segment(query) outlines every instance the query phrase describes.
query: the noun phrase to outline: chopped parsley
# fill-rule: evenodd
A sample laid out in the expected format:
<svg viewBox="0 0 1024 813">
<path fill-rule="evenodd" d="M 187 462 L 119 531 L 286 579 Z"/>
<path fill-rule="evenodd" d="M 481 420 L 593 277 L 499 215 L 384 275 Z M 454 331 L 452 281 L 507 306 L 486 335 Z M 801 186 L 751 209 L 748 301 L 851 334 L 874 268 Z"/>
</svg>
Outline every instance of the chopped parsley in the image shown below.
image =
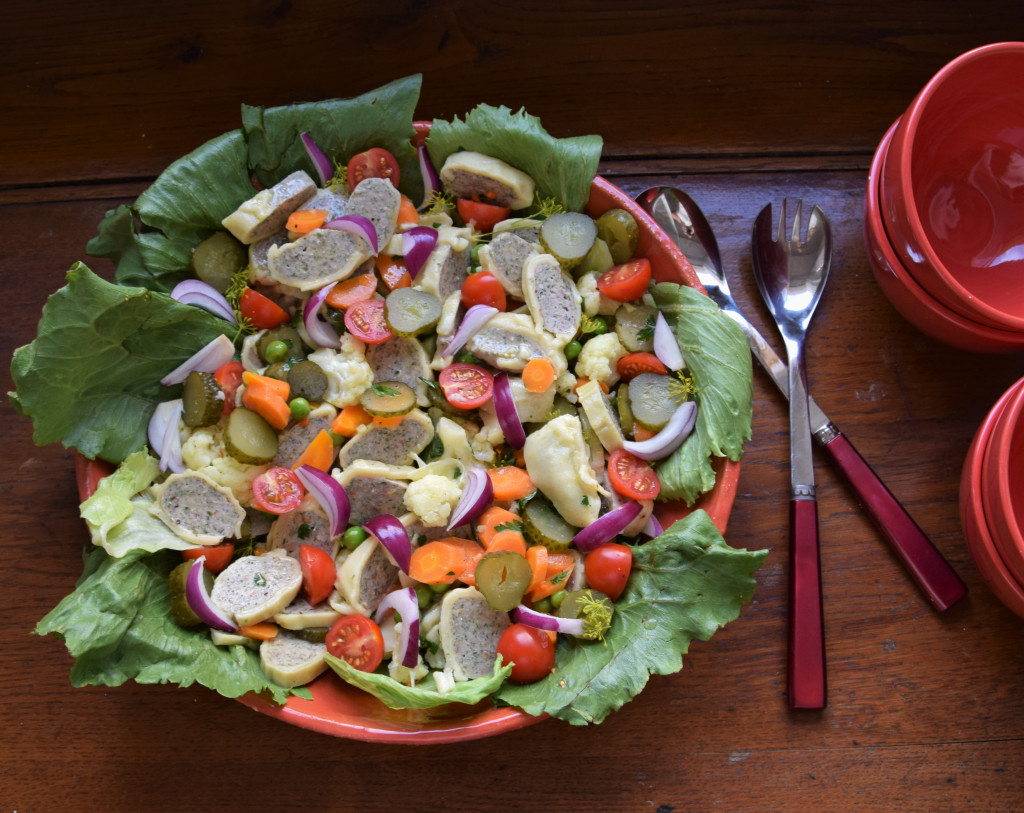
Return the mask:
<svg viewBox="0 0 1024 813">
<path fill-rule="evenodd" d="M 500 524 L 493 529 L 497 532 L 508 531 L 508 530 L 515 531 L 522 533 L 524 529 L 521 521 L 517 520 L 511 520 Z"/>
<path fill-rule="evenodd" d="M 645 342 L 653 339 L 656 323 L 656 314 L 650 314 L 647 319 L 644 327 L 637 332 L 637 338 L 641 341 Z"/>
<path fill-rule="evenodd" d="M 554 576 L 550 579 L 551 584 L 559 584 L 565 581 L 569 575 L 569 571 L 564 571 Z"/>
<path fill-rule="evenodd" d="M 254 577 L 254 584 L 257 586 L 262 587 L 266 586 L 267 582 L 265 578 L 262 573 L 257 573 Z"/>
<path fill-rule="evenodd" d="M 381 384 L 374 384 L 372 387 L 372 391 L 377 395 L 383 397 L 392 397 L 400 395 L 400 391 L 392 387 Z"/>
<path fill-rule="evenodd" d="M 589 506 L 590 502 L 588 496 L 584 495 L 581 500 L 581 504 L 585 506 Z"/>
<path fill-rule="evenodd" d="M 308 539 L 312 531 L 312 527 L 307 523 L 303 522 L 298 526 L 297 530 L 297 534 L 299 538 L 303 540 Z"/>
</svg>

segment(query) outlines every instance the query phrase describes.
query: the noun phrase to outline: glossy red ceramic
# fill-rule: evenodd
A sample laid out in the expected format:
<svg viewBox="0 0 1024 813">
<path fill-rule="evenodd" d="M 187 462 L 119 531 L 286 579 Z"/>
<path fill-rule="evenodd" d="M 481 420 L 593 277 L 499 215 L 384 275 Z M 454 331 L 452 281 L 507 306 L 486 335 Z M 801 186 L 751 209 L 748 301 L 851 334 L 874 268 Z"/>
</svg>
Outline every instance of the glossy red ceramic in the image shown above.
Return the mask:
<svg viewBox="0 0 1024 813">
<path fill-rule="evenodd" d="M 1024 585 L 1024 485 L 1024 378 L 1013 395 L 1005 405 L 994 427 L 983 457 L 982 504 L 995 545 L 1007 567 L 1019 582 Z"/>
<path fill-rule="evenodd" d="M 875 278 L 883 292 L 899 313 L 918 329 L 935 340 L 967 351 L 987 353 L 1006 353 L 1024 350 L 1024 333 L 998 329 L 975 322 L 950 309 L 931 295 L 911 276 L 902 263 L 887 235 L 880 205 L 880 180 L 882 163 L 900 121 L 896 121 L 881 140 L 872 161 L 866 185 L 864 227 L 866 249 Z"/>
<path fill-rule="evenodd" d="M 965 53 L 942 68 L 917 95 L 903 115 L 885 158 L 880 189 L 883 212 L 889 236 L 907 271 L 937 299 L 964 316 L 996 328 L 1024 331 L 1024 72 L 1024 42 L 1005 42 L 988 45 Z"/>
<path fill-rule="evenodd" d="M 454 704 L 431 710 L 392 710 L 368 694 L 346 684 L 332 672 L 327 672 L 311 683 L 312 701 L 293 697 L 282 707 L 252 693 L 238 699 L 248 707 L 291 724 L 334 736 L 366 741 L 415 744 L 433 744 L 472 740 L 496 735 L 534 724 L 542 719 L 508 707 L 496 708 L 489 701 L 473 706 Z M 640 239 L 637 254 L 650 260 L 654 277 L 660 281 L 676 281 L 704 291 L 695 274 L 677 247 L 625 193 L 599 177 L 593 183 L 586 211 L 594 216 L 616 207 L 628 210 L 640 225 Z M 738 486 L 740 463 L 718 458 L 714 465 L 717 476 L 715 487 L 692 508 L 669 502 L 658 508 L 659 518 L 665 525 L 700 508 L 706 510 L 718 529 L 724 533 Z M 78 473 L 82 499 L 89 495 L 88 483 L 96 481 L 92 471 L 93 461 L 87 461 Z"/>
</svg>

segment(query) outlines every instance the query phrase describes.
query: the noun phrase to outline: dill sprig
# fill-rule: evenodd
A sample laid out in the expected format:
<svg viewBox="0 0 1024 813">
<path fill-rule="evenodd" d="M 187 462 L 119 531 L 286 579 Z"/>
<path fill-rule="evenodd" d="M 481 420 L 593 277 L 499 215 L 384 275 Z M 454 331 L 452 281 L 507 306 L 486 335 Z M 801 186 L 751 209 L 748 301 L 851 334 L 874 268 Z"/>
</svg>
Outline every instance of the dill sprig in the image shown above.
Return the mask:
<svg viewBox="0 0 1024 813">
<path fill-rule="evenodd" d="M 329 189 L 333 192 L 344 191 L 347 189 L 347 165 L 336 162 L 334 174 L 331 179 L 326 182 L 325 187 Z"/>
<path fill-rule="evenodd" d="M 239 333 L 253 333 L 258 332 L 249 319 L 242 314 L 239 308 L 240 299 L 249 285 L 251 267 L 245 266 L 234 273 L 227 289 L 224 294 L 232 309 L 239 326 Z"/>
<path fill-rule="evenodd" d="M 694 379 L 692 375 L 684 370 L 678 370 L 669 383 L 669 390 L 675 400 L 680 403 L 691 399 L 696 395 L 697 391 Z"/>
</svg>

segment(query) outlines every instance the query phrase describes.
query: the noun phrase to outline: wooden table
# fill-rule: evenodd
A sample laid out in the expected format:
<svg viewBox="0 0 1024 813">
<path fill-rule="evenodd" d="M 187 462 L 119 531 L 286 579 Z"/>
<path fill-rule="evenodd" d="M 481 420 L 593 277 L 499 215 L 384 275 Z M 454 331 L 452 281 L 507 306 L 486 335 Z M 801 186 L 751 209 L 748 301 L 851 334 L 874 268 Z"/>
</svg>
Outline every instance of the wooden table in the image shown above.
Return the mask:
<svg viewBox="0 0 1024 813">
<path fill-rule="evenodd" d="M 966 549 L 957 508 L 959 474 L 972 434 L 998 396 L 1021 375 L 1020 358 L 957 352 L 919 334 L 892 309 L 872 279 L 862 240 L 863 189 L 870 156 L 884 131 L 938 67 L 969 47 L 1021 35 L 1020 2 L 792 3 L 518 3 L 497 13 L 469 2 L 341 4 L 301 2 L 94 4 L 42 0 L 4 8 L 0 28 L 0 259 L 5 289 L 1 356 L 32 339 L 40 309 L 108 209 L 137 195 L 169 161 L 237 123 L 240 102 L 268 105 L 357 94 L 409 72 L 423 71 L 422 116 L 462 114 L 479 101 L 527 107 L 559 137 L 596 131 L 606 138 L 602 173 L 633 195 L 658 183 L 683 187 L 703 206 L 718 234 L 730 280 L 753 320 L 774 338 L 751 280 L 748 239 L 753 219 L 764 203 L 795 194 L 822 205 L 833 221 L 836 242 L 831 279 L 811 332 L 808 362 L 812 390 L 969 584 L 969 597 L 943 616 L 931 611 L 833 472 L 819 458 L 818 475 L 830 704 L 822 713 L 793 713 L 785 702 L 788 444 L 784 401 L 757 370 L 755 420 L 727 538 L 734 547 L 771 548 L 755 596 L 738 621 L 690 651 L 682 674 L 653 678 L 642 695 L 595 729 L 549 721 L 490 740 L 421 748 L 342 741 L 279 723 L 201 688 L 146 686 L 73 690 L 68 683 L 69 659 L 60 643 L 31 635 L 35 622 L 70 590 L 79 573 L 86 534 L 77 514 L 71 452 L 32 446 L 29 423 L 4 403 L 0 592 L 8 608 L 0 632 L 0 811 L 360 810 L 823 811 L 1007 811 L 1024 809 L 1024 622 L 1001 605 L 985 586 Z"/>
</svg>

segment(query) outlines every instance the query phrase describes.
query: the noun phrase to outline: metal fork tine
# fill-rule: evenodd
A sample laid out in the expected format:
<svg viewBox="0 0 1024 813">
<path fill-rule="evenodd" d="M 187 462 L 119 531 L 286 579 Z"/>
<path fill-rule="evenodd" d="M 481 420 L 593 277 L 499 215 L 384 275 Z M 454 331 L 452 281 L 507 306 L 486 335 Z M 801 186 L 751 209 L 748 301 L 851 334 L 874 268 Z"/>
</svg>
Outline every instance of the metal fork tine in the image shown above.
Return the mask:
<svg viewBox="0 0 1024 813">
<path fill-rule="evenodd" d="M 791 233 L 791 242 L 795 245 L 799 246 L 800 242 L 801 230 L 802 199 L 797 199 L 797 206 Z"/>
<path fill-rule="evenodd" d="M 787 202 L 785 197 L 783 197 L 781 205 L 780 217 L 778 225 L 778 230 L 777 241 L 781 247 L 785 245 L 785 233 L 787 217 Z"/>
</svg>

